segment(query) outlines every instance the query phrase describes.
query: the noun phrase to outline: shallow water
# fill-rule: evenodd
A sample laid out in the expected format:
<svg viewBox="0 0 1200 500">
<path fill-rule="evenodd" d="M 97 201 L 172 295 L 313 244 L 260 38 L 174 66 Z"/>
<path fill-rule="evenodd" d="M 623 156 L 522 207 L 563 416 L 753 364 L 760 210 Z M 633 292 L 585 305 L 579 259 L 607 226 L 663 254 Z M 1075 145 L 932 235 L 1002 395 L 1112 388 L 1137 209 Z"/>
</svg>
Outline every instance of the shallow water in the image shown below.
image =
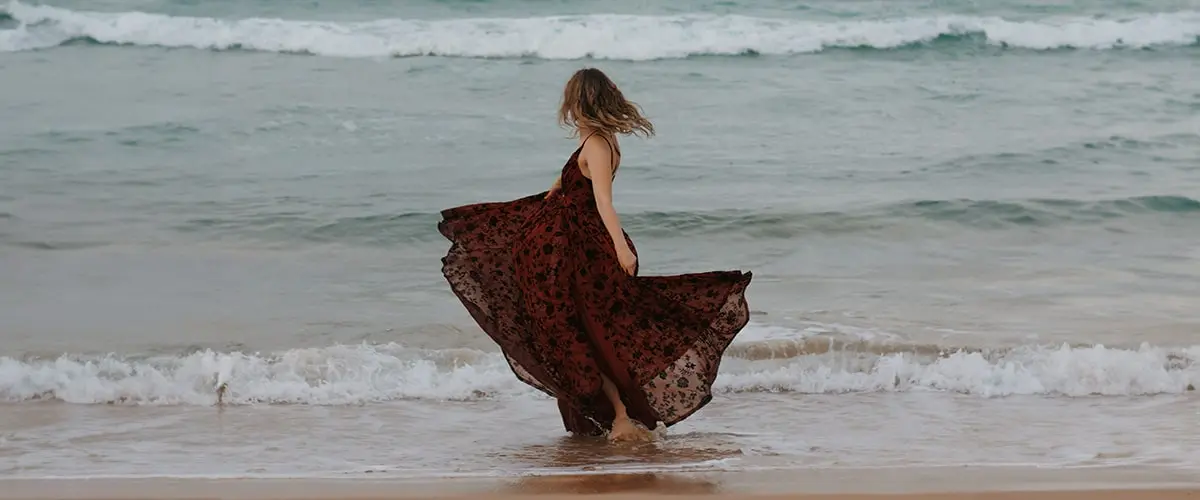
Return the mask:
<svg viewBox="0 0 1200 500">
<path fill-rule="evenodd" d="M 1027 396 L 993 399 L 936 392 L 808 395 L 800 405 L 793 394 L 740 394 L 721 396 L 702 416 L 674 427 L 655 443 L 611 445 L 601 440 L 566 437 L 555 431 L 557 415 L 553 402 L 526 399 L 464 402 L 396 401 L 360 406 L 260 406 L 231 408 L 82 406 L 53 403 L 6 405 L 4 413 L 6 474 L 17 477 L 145 477 L 150 476 L 271 477 L 275 476 L 405 478 L 468 477 L 595 472 L 754 470 L 790 468 L 825 469 L 957 466 L 1028 466 L 1058 468 L 1132 466 L 1195 470 L 1200 442 L 1189 429 L 1200 409 L 1195 398 L 1176 396 L 1133 398 L 1118 404 L 1101 397 L 1054 399 Z"/>
</svg>

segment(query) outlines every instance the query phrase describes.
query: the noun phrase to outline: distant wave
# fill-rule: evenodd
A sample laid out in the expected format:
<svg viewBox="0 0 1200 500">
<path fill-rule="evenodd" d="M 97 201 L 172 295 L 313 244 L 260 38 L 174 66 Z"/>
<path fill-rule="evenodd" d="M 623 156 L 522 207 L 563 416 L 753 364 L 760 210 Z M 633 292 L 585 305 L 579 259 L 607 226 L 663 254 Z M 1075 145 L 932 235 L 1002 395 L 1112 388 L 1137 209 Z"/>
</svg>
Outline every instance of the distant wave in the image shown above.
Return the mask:
<svg viewBox="0 0 1200 500">
<path fill-rule="evenodd" d="M 789 238 L 807 234 L 827 234 L 869 232 L 917 221 L 950 224 L 987 230 L 1110 223 L 1146 216 L 1195 217 L 1200 211 L 1200 201 L 1182 196 L 1163 195 L 1092 201 L 1063 199 L 995 200 L 947 199 L 943 200 L 921 200 L 868 207 L 856 211 L 794 212 L 768 212 L 740 210 L 635 212 L 622 214 L 622 223 L 634 237 L 669 238 L 711 234 L 742 235 L 754 238 Z M 373 246 L 437 240 L 441 238 L 433 229 L 438 219 L 438 214 L 413 212 L 322 220 L 295 214 L 262 214 L 237 217 L 194 219 L 178 226 L 177 230 L 222 238 L 249 239 L 273 242 L 299 241 Z"/>
<path fill-rule="evenodd" d="M 1200 201 L 1182 196 L 1145 196 L 1107 200 L 1091 201 L 1062 199 L 994 200 L 950 199 L 938 200 L 921 200 L 883 205 L 856 211 L 769 213 L 734 210 L 706 212 L 659 212 L 634 214 L 628 224 L 631 231 L 642 235 L 665 237 L 675 235 L 715 233 L 735 233 L 767 238 L 786 238 L 808 233 L 838 233 L 870 231 L 900 224 L 907 220 L 921 220 L 949 223 L 983 229 L 993 229 L 1099 223 L 1148 214 L 1193 214 L 1200 211 Z"/>
<path fill-rule="evenodd" d="M 1146 220 L 1200 220 L 1200 200 L 1178 195 L 1161 195 L 1098 200 L 1046 199 L 1005 200 L 933 199 L 884 204 L 843 211 L 766 211 L 736 210 L 627 212 L 622 214 L 622 224 L 636 238 L 679 238 L 713 235 L 767 239 L 788 239 L 807 235 L 871 233 L 916 223 L 926 225 L 996 231 L 1057 227 L 1097 225 L 1133 230 Z M 177 231 L 201 235 L 210 240 L 248 241 L 289 246 L 299 243 L 384 247 L 413 243 L 443 241 L 435 228 L 440 215 L 430 212 L 381 214 L 325 219 L 296 212 L 266 212 L 190 219 L 172 226 Z M 0 232 L 0 245 L 30 250 L 57 251 L 81 250 L 106 245 L 104 241 L 50 241 L 31 239 L 19 232 Z M 20 221 L 14 214 L 0 213 L 0 220 Z"/>
<path fill-rule="evenodd" d="M 191 219 L 175 228 L 188 233 L 201 233 L 269 241 L 303 241 L 321 243 L 337 243 L 371 245 L 387 245 L 442 238 L 435 228 L 440 216 L 435 213 L 410 212 L 406 213 L 356 216 L 329 220 L 320 220 L 296 214 L 259 214 L 236 217 Z"/>
<path fill-rule="evenodd" d="M 272 353 L 221 352 L 206 350 L 151 357 L 108 355 L 93 356 L 65 354 L 51 358 L 0 357 L 0 401 L 16 402 L 54 400 L 83 404 L 213 405 L 222 386 L 222 401 L 229 404 L 280 404 L 347 405 L 403 399 L 463 400 L 540 396 L 515 379 L 500 354 L 469 349 L 420 350 L 395 344 L 359 344 L 288 350 Z M 751 339 L 755 334 L 747 331 L 747 339 L 732 345 L 714 388 L 719 392 L 778 392 L 825 393 L 943 391 L 991 397 L 1021 394 L 1051 396 L 1178 394 L 1195 390 L 1200 381 L 1200 347 L 1168 348 L 1145 345 L 1133 349 L 1100 346 L 1026 346 L 1004 349 L 962 349 L 951 347 L 868 347 L 865 341 L 848 346 L 798 333 L 794 338 Z M 780 346 L 789 343 L 809 348 L 787 352 Z"/>
<path fill-rule="evenodd" d="M 223 19 L 172 16 L 139 12 L 101 13 L 11 2 L 0 13 L 18 22 L 17 28 L 0 31 L 0 52 L 44 49 L 82 40 L 103 44 L 230 50 L 246 50 L 348 57 L 448 56 L 452 57 L 574 59 L 582 58 L 644 60 L 723 55 L 777 55 L 813 53 L 833 48 L 890 49 L 944 42 L 1037 50 L 1060 49 L 1140 49 L 1158 46 L 1194 46 L 1200 36 L 1200 11 L 1140 14 L 1118 19 L 1083 17 L 1050 18 L 1033 21 L 1011 21 L 1000 18 L 951 15 L 874 20 L 814 21 L 695 14 L 670 16 L 592 15 L 525 18 L 487 18 L 436 20 L 390 19 L 352 23 L 255 18 Z"/>
<path fill-rule="evenodd" d="M 11 241 L 6 243 L 15 247 L 33 250 L 51 251 L 64 250 L 80 250 L 105 246 L 108 244 L 99 242 L 61 241 L 57 242 L 45 241 Z M 4 241 L 4 234 L 0 232 L 0 242 Z"/>
</svg>

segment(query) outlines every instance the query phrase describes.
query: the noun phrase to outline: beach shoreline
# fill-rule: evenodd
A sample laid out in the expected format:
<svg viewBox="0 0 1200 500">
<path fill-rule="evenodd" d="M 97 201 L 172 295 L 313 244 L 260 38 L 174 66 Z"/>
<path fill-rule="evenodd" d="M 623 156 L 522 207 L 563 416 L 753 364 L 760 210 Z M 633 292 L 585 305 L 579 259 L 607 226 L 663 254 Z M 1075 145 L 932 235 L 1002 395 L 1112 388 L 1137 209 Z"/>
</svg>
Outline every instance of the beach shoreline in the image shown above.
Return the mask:
<svg viewBox="0 0 1200 500">
<path fill-rule="evenodd" d="M 789 498 L 797 500 L 903 498 L 1071 500 L 1083 498 L 1105 500 L 1124 498 L 1155 499 L 1200 498 L 1200 479 L 1192 471 L 1162 467 L 1118 467 L 1062 469 L 963 466 L 931 468 L 841 469 L 696 472 L 590 473 L 481 477 L 406 479 L 357 476 L 342 478 L 211 478 L 181 477 L 27 478 L 0 479 L 0 500 L 19 499 L 97 500 L 146 498 L 178 500 L 217 498 L 249 500 L 282 499 L 482 498 L 498 499 L 521 498 L 533 495 L 543 499 L 576 497 L 581 495 L 620 498 L 644 498 L 704 495 L 716 498 Z"/>
</svg>

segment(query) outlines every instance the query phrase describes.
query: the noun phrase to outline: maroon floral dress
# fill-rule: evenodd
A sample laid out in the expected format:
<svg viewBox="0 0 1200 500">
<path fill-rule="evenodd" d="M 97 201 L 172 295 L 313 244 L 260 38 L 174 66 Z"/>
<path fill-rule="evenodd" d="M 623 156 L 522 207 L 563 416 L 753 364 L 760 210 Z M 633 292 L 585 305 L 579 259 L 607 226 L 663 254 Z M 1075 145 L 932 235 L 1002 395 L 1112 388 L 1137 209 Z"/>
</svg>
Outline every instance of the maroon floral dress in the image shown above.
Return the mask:
<svg viewBox="0 0 1200 500">
<path fill-rule="evenodd" d="M 438 230 L 453 243 L 443 260 L 443 275 L 476 322 L 500 347 L 517 378 L 557 399 L 566 430 L 579 435 L 598 435 L 610 429 L 615 412 L 602 390 L 601 372 L 614 382 L 623 396 L 630 417 L 653 429 L 659 421 L 670 427 L 708 404 L 724 350 L 750 319 L 745 292 L 751 280 L 750 272 L 720 271 L 669 276 L 630 276 L 620 267 L 612 241 L 596 207 L 591 181 L 581 173 L 577 160 L 583 145 L 570 156 L 561 173 L 561 189 L 546 199 L 546 192 L 511 201 L 475 204 L 444 210 Z"/>
</svg>

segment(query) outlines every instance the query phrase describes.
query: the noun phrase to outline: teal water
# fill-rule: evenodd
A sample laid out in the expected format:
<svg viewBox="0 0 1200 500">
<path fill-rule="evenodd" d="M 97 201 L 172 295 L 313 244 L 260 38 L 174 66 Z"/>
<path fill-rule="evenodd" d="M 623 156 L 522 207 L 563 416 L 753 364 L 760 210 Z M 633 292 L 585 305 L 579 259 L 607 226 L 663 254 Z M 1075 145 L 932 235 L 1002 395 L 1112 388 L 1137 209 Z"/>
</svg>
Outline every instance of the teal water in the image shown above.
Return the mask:
<svg viewBox="0 0 1200 500">
<path fill-rule="evenodd" d="M 170 432 L 180 419 L 202 419 L 225 381 L 233 404 L 277 403 L 296 422 L 319 418 L 306 407 L 367 405 L 366 416 L 339 416 L 319 450 L 282 444 L 270 472 L 341 470 L 388 457 L 386 448 L 367 453 L 355 430 L 406 415 L 458 420 L 440 468 L 523 467 L 504 453 L 457 466 L 453 457 L 472 442 L 470 411 L 520 415 L 531 428 L 494 445 L 520 448 L 558 432 L 551 408 L 518 385 L 444 284 L 438 263 L 447 246 L 434 229 L 441 208 L 520 197 L 547 188 L 575 144 L 553 122 L 561 86 L 574 69 L 591 64 L 607 71 L 656 123 L 657 138 L 627 139 L 616 204 L 650 274 L 736 268 L 754 271 L 753 321 L 723 366 L 719 397 L 660 463 L 786 456 L 789 464 L 883 464 L 901 457 L 969 463 L 1109 463 L 1104 457 L 1195 466 L 1200 459 L 1177 439 L 1180 423 L 1195 416 L 1200 305 L 1200 1 L 991 1 L 803 2 L 527 1 L 328 2 L 132 0 L 0 4 L 0 396 L 14 432 L 0 435 L 0 452 L 24 457 L 0 475 L 183 473 L 202 461 L 213 475 L 261 472 L 250 458 L 221 462 L 224 444 L 176 462 L 167 451 L 134 460 L 122 454 L 128 436 L 110 435 L 103 461 L 80 460 L 56 434 L 91 436 L 93 426 L 140 417 L 164 451 L 180 445 Z M 830 434 L 820 447 L 780 445 L 778 435 L 741 436 L 736 412 L 761 405 L 812 413 L 812 396 L 833 411 L 814 420 L 849 418 L 880 435 Z M 921 442 L 895 425 L 930 404 L 947 406 L 921 425 L 952 427 L 962 413 L 1003 428 L 1012 419 L 1041 419 L 1049 426 L 1025 437 L 1043 445 L 960 453 L 952 434 Z M 1109 409 L 1086 435 L 1063 431 L 1089 404 L 1079 396 L 1103 396 Z M 816 439 L 790 418 L 754 423 L 798 439 Z M 242 413 L 233 440 L 269 432 Z M 156 407 L 108 413 L 95 403 Z M 33 425 L 42 410 L 54 412 L 61 424 Z M 863 416 L 863 405 L 892 405 L 887 412 Z M 1156 409 L 1155 422 L 1139 420 L 1147 404 Z M 315 453 L 346 462 L 304 461 Z M 1136 446 L 1115 437 L 1140 432 Z M 46 407 L 47 399 L 85 406 Z"/>
</svg>

